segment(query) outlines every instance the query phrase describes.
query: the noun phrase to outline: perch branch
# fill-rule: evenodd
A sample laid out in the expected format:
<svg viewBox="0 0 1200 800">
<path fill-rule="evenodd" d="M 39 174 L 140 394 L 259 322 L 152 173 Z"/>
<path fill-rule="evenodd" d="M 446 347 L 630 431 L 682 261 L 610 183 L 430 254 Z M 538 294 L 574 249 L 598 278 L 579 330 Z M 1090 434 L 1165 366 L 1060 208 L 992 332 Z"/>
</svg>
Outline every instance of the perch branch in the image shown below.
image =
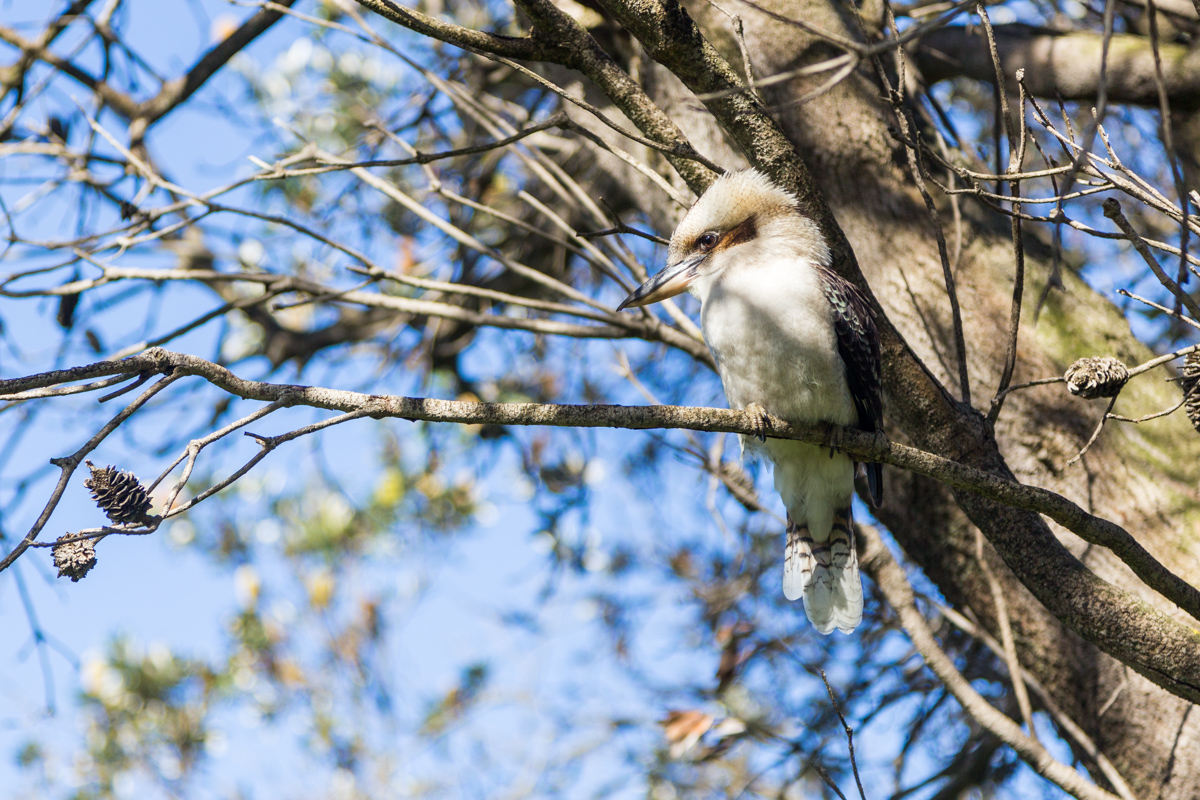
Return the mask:
<svg viewBox="0 0 1200 800">
<path fill-rule="evenodd" d="M 755 430 L 753 416 L 741 411 L 695 407 L 487 403 L 365 394 L 351 391 L 244 380 L 221 366 L 198 357 L 155 348 L 119 361 L 108 361 L 0 382 L 0 398 L 36 389 L 120 374 L 165 374 L 172 380 L 192 374 L 237 397 L 271 403 L 279 401 L 363 416 L 469 424 L 619 428 L 639 430 L 661 428 L 747 434 Z M 839 432 L 843 451 L 860 461 L 886 463 L 933 478 L 955 489 L 1049 517 L 1090 543 L 1109 548 L 1148 585 L 1200 620 L 1200 592 L 1170 571 L 1119 525 L 1091 514 L 1067 498 L 1039 487 L 1029 486 L 915 448 L 888 441 L 884 436 L 846 427 Z M 1169 657 L 1198 649 L 1193 632 L 1084 570 L 1086 581 L 1077 591 L 1097 593 L 1096 601 L 1115 604 L 1147 626 L 1139 638 L 1128 632 L 1111 644 L 1103 633 L 1113 627 L 1080 632 L 1110 652 L 1182 696 L 1200 699 L 1200 654 L 1180 660 Z M 829 441 L 835 426 L 824 424 L 792 424 L 772 417 L 771 436 L 819 444 Z M 1137 649 L 1137 639 L 1154 636 L 1159 648 Z M 1062 597 L 1031 587 L 1047 603 L 1063 602 Z M 18 549 L 24 550 L 46 522 L 43 518 Z M 140 397 L 138 404 L 165 386 L 162 380 Z M 14 551 L 0 565 L 2 569 L 20 554 Z M 72 457 L 80 460 L 99 440 Z M 62 486 L 43 516 L 48 518 Z M 120 422 L 110 423 L 103 435 Z"/>
</svg>

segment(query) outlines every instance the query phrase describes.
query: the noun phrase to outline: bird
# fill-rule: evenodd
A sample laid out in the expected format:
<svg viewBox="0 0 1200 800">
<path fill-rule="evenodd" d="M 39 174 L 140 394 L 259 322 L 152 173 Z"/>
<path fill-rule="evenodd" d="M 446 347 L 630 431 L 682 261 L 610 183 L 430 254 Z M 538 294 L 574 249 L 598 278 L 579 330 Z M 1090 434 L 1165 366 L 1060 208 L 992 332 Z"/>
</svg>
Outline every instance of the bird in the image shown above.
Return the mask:
<svg viewBox="0 0 1200 800">
<path fill-rule="evenodd" d="M 881 355 L 872 305 L 860 289 L 831 270 L 830 247 L 815 221 L 803 213 L 796 196 L 753 168 L 728 172 L 716 179 L 685 215 L 670 239 L 666 266 L 631 293 L 617 309 L 646 306 L 687 291 L 700 301 L 701 334 L 713 355 L 729 407 L 750 412 L 756 421 L 756 437 L 741 436 L 743 454 L 763 457 L 773 465 L 774 484 L 787 510 L 783 592 L 790 602 L 802 597 L 807 617 L 820 633 L 851 633 L 862 620 L 863 597 L 851 512 L 856 470 L 864 470 L 872 506 L 882 502 L 882 465 L 860 465 L 834 447 L 768 437 L 770 415 L 791 423 L 831 423 L 874 432 L 882 429 Z"/>
</svg>

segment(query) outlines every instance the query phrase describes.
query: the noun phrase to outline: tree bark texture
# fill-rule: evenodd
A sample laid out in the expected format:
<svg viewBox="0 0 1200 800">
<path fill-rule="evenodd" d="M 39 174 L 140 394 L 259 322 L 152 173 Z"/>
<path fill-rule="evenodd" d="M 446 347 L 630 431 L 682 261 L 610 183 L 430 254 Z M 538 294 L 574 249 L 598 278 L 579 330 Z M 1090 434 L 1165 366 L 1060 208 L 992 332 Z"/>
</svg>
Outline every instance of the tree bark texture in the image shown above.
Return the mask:
<svg viewBox="0 0 1200 800">
<path fill-rule="evenodd" d="M 1024 68 L 1026 85 L 1036 96 L 1095 103 L 1100 80 L 1103 36 L 1088 32 L 1065 32 L 1013 23 L 993 27 L 1008 87 L 1016 89 L 1015 72 Z M 994 81 L 994 68 L 982 27 L 951 26 L 930 33 L 912 51 L 914 62 L 924 80 L 931 84 L 947 78 L 966 77 L 989 82 Z M 1146 37 L 1129 34 L 1115 34 L 1110 43 L 1106 79 L 1109 102 L 1157 106 L 1158 101 L 1153 54 Z M 1164 83 L 1176 111 L 1200 107 L 1200 50 L 1171 42 L 1160 43 Z"/>
<path fill-rule="evenodd" d="M 776 111 L 776 116 L 799 149 L 851 243 L 864 275 L 892 323 L 942 384 L 961 397 L 946 290 L 930 219 L 906 169 L 903 151 L 887 130 L 892 117 L 872 72 L 864 69 L 832 91 L 805 105 Z M 1109 426 L 1081 462 L 1065 467 L 1087 440 L 1107 401 L 1083 402 L 1055 384 L 1010 394 L 995 431 L 1006 465 L 1020 480 L 1061 492 L 1094 513 L 1120 522 L 1172 570 L 1194 584 L 1200 581 L 1196 555 L 1199 438 L 1180 414 L 1137 426 Z M 1200 714 L 1189 714 L 1190 703 L 1166 693 L 1064 628 L 1013 576 L 989 546 L 989 561 L 1002 582 L 1022 663 L 1047 686 L 1059 704 L 1095 739 L 1142 799 L 1187 800 L 1200 796 Z M 910 556 L 953 602 L 966 604 L 994 632 L 997 618 L 989 585 L 975 558 L 975 527 L 967 516 L 990 516 L 988 536 L 1027 536 L 1029 520 L 1018 513 L 999 515 L 922 478 L 889 470 L 885 505 L 878 513 Z M 960 234 L 947 223 L 951 252 L 961 234 L 961 257 L 955 268 L 975 406 L 985 413 L 1004 364 L 1014 265 L 1008 221 L 965 200 Z M 1029 300 L 1023 314 L 1015 382 L 1058 375 L 1077 357 L 1111 354 L 1133 365 L 1151 356 L 1113 305 L 1068 272 L 1063 291 L 1052 291 L 1036 325 Z M 794 27 L 742 6 L 747 43 L 757 75 L 767 76 L 830 57 L 831 47 Z M 1183 614 L 1152 594 L 1105 549 L 1090 547 L 1054 525 L 1063 544 L 1096 574 L 1185 621 Z M 858 39 L 853 21 L 824 0 L 793 0 L 771 4 L 773 12 Z M 1171 406 L 1178 391 L 1152 375 L 1127 385 L 1118 405 L 1137 416 Z M 895 385 L 886 386 L 892 436 L 926 446 L 918 407 Z M 738 63 L 728 19 L 706 4 L 692 3 L 689 9 L 731 62 Z M 1036 299 L 1049 276 L 1049 252 L 1027 235 L 1025 296 Z M 674 117 L 682 104 L 661 67 L 643 81 Z M 767 104 L 782 104 L 816 86 L 821 77 L 764 89 Z M 684 113 L 679 123 L 691 137 L 700 133 L 701 115 Z M 1071 575 L 1062 574 L 1063 592 L 1071 591 Z"/>
<path fill-rule="evenodd" d="M 1058 98 L 1096 105 L 1100 86 L 1103 36 L 1090 32 L 1065 32 L 1019 24 L 995 25 L 996 42 L 1008 90 L 1015 100 L 1017 70 L 1025 69 L 1025 84 L 1033 95 L 1050 100 Z M 1188 187 L 1200 187 L 1200 48 L 1162 40 L 1160 50 L 1164 86 L 1170 99 L 1174 144 Z M 911 48 L 912 66 L 926 85 L 961 76 L 994 84 L 995 72 L 981 27 L 952 26 L 932 32 Z M 1131 104 L 1157 108 L 1159 102 L 1153 54 L 1145 36 L 1126 34 L 1113 35 L 1104 79 L 1109 104 Z M 1195 11 L 1190 4 L 1176 8 L 1181 12 L 1191 10 L 1194 19 Z"/>
</svg>

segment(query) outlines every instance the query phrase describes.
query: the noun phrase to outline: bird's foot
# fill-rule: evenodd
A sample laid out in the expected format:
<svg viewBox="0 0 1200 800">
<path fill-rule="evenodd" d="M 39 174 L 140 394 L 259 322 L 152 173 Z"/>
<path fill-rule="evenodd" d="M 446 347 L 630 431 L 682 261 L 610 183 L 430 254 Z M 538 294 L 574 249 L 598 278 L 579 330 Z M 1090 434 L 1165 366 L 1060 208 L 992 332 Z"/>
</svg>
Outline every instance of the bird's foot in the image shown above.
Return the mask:
<svg viewBox="0 0 1200 800">
<path fill-rule="evenodd" d="M 743 410 L 752 416 L 752 423 L 754 431 L 754 436 L 765 443 L 770 428 L 769 417 L 766 411 L 760 404 L 751 402 Z"/>
<path fill-rule="evenodd" d="M 830 426 L 826 439 L 825 444 L 829 449 L 829 457 L 832 458 L 836 452 L 842 449 L 843 435 L 843 427 L 836 425 Z"/>
</svg>

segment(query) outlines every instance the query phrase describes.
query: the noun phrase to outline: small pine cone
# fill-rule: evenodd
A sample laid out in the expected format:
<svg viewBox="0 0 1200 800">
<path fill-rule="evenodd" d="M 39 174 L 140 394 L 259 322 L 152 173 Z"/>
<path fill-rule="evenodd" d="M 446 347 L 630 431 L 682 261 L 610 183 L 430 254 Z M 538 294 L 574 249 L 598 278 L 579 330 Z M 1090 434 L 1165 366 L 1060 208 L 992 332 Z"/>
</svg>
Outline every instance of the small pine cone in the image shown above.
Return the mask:
<svg viewBox="0 0 1200 800">
<path fill-rule="evenodd" d="M 1100 397 L 1115 397 L 1129 379 L 1128 369 L 1122 362 L 1113 357 L 1088 357 L 1079 359 L 1068 368 L 1064 376 L 1069 392 L 1085 399 L 1094 399 Z"/>
<path fill-rule="evenodd" d="M 90 490 L 94 501 L 113 523 L 118 524 L 145 522 L 152 503 L 146 490 L 131 472 L 119 470 L 112 466 L 96 468 L 91 461 L 85 461 L 92 475 L 83 482 L 84 487 Z"/>
<path fill-rule="evenodd" d="M 1200 433 L 1200 390 L 1197 386 L 1200 381 L 1200 352 L 1194 351 L 1186 356 L 1182 372 L 1181 386 L 1185 395 L 1185 411 L 1194 428 Z"/>
<path fill-rule="evenodd" d="M 82 539 L 54 546 L 52 550 L 53 562 L 58 571 L 58 577 L 70 577 L 73 582 L 78 582 L 96 565 L 95 543 L 94 539 Z M 70 538 L 73 534 L 65 534 L 56 541 Z"/>
</svg>

